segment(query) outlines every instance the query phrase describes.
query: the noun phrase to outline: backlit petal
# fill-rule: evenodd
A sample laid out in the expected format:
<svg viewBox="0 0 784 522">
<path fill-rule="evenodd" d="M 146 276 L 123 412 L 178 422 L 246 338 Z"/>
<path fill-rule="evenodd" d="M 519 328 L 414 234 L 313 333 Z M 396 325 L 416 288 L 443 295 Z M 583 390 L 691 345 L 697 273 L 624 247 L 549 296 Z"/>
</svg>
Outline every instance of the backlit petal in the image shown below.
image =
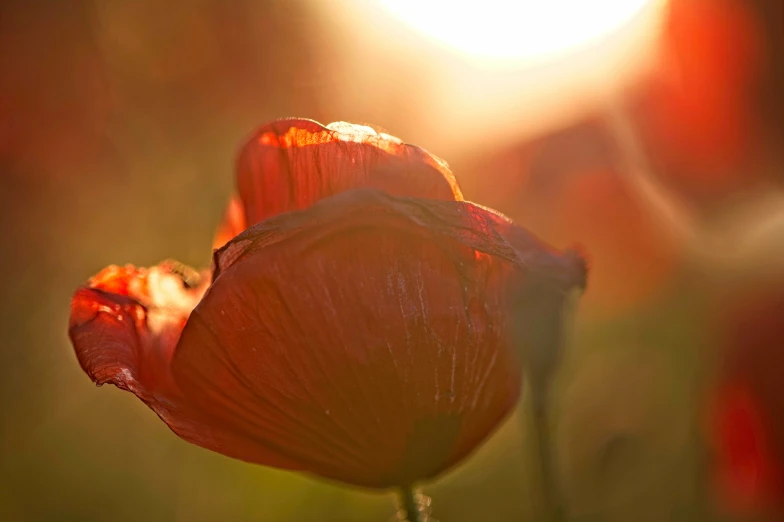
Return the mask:
<svg viewBox="0 0 784 522">
<path fill-rule="evenodd" d="M 444 162 L 419 147 L 405 144 L 395 137 L 375 131 L 368 127 L 338 121 L 325 127 L 315 121 L 303 119 L 286 119 L 273 122 L 258 129 L 242 149 L 237 162 L 237 185 L 244 208 L 247 224 L 252 225 L 277 214 L 306 208 L 322 198 L 334 195 L 345 190 L 367 187 L 381 189 L 393 195 L 448 200 L 461 200 L 462 196 L 456 181 Z"/>
<path fill-rule="evenodd" d="M 506 290 L 523 277 L 539 277 L 550 282 L 554 293 L 585 283 L 580 269 L 498 214 L 468 203 L 396 198 L 376 190 L 356 190 L 327 199 L 304 211 L 278 216 L 252 227 L 215 253 L 215 281 L 189 319 L 172 364 L 172 374 L 191 404 L 222 425 L 239 431 L 309 472 L 363 486 L 380 487 L 403 485 L 435 475 L 458 462 L 490 434 L 514 405 L 520 389 L 520 368 L 509 346 Z M 269 459 L 246 455 L 244 459 L 270 465 Z"/>
<path fill-rule="evenodd" d="M 199 445 L 234 457 L 268 459 L 271 464 L 280 467 L 297 468 L 295 464 L 276 454 L 268 454 L 264 447 L 235 430 L 228 430 L 191 406 L 183 396 L 171 377 L 170 364 L 183 327 L 192 310 L 203 294 L 209 282 L 209 277 L 202 277 L 176 263 L 166 262 L 148 269 L 143 268 L 110 266 L 91 278 L 87 285 L 77 290 L 72 300 L 69 333 L 81 366 L 97 385 L 111 384 L 133 393 L 143 401 L 182 438 Z"/>
<path fill-rule="evenodd" d="M 223 219 L 216 232 L 213 242 L 213 248 L 216 249 L 221 247 L 229 241 L 247 228 L 244 209 L 242 202 L 238 196 L 232 197 L 226 210 Z"/>
</svg>

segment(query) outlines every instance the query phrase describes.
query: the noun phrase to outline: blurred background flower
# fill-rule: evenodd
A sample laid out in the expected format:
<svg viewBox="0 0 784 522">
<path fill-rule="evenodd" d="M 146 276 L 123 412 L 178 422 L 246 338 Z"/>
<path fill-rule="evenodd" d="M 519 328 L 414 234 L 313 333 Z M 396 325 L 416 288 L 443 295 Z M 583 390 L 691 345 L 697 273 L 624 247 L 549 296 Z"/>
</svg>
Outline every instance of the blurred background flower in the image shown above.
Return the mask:
<svg viewBox="0 0 784 522">
<path fill-rule="evenodd" d="M 5 1 L 0 8 L 0 219 L 5 285 L 0 296 L 4 336 L 0 356 L 0 510 L 1 520 L 182 520 L 384 520 L 392 508 L 390 499 L 238 463 L 179 443 L 142 404 L 117 392 L 96 393 L 79 370 L 65 335 L 71 291 L 101 267 L 118 261 L 150 266 L 169 256 L 198 267 L 209 263 L 208 248 L 232 190 L 231 167 L 237 144 L 260 122 L 286 115 L 374 124 L 449 161 L 467 199 L 498 208 L 557 245 L 583 244 L 591 255 L 591 277 L 554 399 L 561 482 L 574 520 L 712 520 L 716 516 L 751 516 L 761 510 L 745 505 L 725 514 L 710 476 L 715 453 L 704 430 L 704 405 L 721 389 L 725 337 L 715 325 L 741 294 L 747 302 L 780 279 L 784 254 L 784 198 L 782 191 L 784 4 L 777 0 L 677 0 L 614 2 L 522 2 L 519 12 L 480 6 L 469 16 L 435 0 L 431 4 L 442 27 L 391 2 L 348 0 L 138 2 L 72 0 L 56 3 Z M 427 488 L 441 521 L 537 519 L 537 497 L 531 452 L 519 446 L 519 424 L 511 421 L 466 464 Z M 780 388 L 751 388 L 749 402 L 766 416 Z M 637 155 L 608 116 L 608 106 L 626 118 Z M 773 366 L 781 345 L 771 341 L 758 351 Z M 531 48 L 532 19 L 549 30 Z"/>
</svg>

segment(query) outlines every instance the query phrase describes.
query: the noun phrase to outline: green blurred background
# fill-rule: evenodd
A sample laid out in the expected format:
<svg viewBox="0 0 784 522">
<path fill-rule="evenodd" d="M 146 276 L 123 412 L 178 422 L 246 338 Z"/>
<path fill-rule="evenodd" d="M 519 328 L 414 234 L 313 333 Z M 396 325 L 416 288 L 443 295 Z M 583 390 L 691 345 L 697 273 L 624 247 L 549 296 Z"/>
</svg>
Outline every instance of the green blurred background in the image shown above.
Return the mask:
<svg viewBox="0 0 784 522">
<path fill-rule="evenodd" d="M 362 19 L 383 22 L 384 14 L 362 2 L 177 0 L 25 2 L 5 1 L 0 9 L 0 198 L 2 257 L 0 372 L 0 521 L 388 521 L 396 509 L 393 495 L 359 491 L 302 475 L 244 464 L 182 442 L 135 397 L 108 386 L 97 391 L 79 367 L 66 335 L 70 295 L 85 279 L 108 264 L 151 265 L 170 257 L 197 267 L 209 264 L 211 239 L 233 187 L 233 162 L 238 145 L 256 125 L 284 115 L 375 124 L 448 160 L 468 198 L 503 211 L 559 246 L 582 242 L 591 254 L 594 272 L 555 391 L 553 423 L 559 480 L 574 522 L 718 520 L 700 414 L 718 358 L 710 314 L 728 291 L 775 274 L 781 255 L 782 227 L 770 229 L 744 251 L 728 233 L 755 230 L 758 213 L 781 215 L 775 178 L 782 164 L 746 142 L 765 143 L 771 130 L 707 133 L 705 129 L 750 128 L 737 119 L 760 112 L 744 68 L 730 65 L 755 61 L 749 55 L 725 52 L 736 44 L 699 51 L 700 45 L 678 46 L 678 30 L 663 33 L 659 61 L 623 96 L 658 175 L 702 226 L 699 240 L 685 240 L 638 198 L 624 176 L 624 156 L 597 105 L 565 118 L 519 129 L 504 121 L 502 136 L 488 135 L 494 121 L 438 126 L 443 115 L 423 97 L 434 74 L 427 60 L 445 60 L 442 50 L 390 21 L 388 41 L 363 42 Z M 433 498 L 434 517 L 445 522 L 541 520 L 527 399 L 494 437 L 463 464 L 423 490 Z M 722 110 L 696 109 L 686 86 L 672 91 L 666 82 L 672 62 L 700 71 L 691 79 L 704 87 L 696 98 Z M 695 38 L 746 37 L 710 23 L 688 33 Z M 467 75 L 492 75 L 461 63 Z M 718 85 L 716 97 L 705 96 L 704 85 Z M 655 119 L 668 108 L 678 121 Z M 487 99 L 478 91 L 462 103 Z M 711 69 L 711 59 L 726 65 Z"/>
</svg>

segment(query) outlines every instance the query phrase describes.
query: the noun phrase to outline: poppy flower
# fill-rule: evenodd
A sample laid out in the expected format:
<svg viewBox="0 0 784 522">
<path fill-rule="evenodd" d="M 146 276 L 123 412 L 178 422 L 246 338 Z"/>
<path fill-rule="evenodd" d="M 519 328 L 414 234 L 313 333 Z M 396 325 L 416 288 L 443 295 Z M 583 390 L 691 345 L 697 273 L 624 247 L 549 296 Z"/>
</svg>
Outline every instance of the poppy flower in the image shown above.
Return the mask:
<svg viewBox="0 0 784 522">
<path fill-rule="evenodd" d="M 784 326 L 781 321 L 784 311 L 784 292 L 778 291 L 758 293 L 741 301 L 722 316 L 722 338 L 726 340 L 719 382 L 711 401 L 710 432 L 716 453 L 716 478 L 721 498 L 727 508 L 737 512 L 764 511 L 777 511 L 780 516 L 784 515 L 784 400 L 784 391 L 781 386 L 780 369 L 784 363 Z"/>
<path fill-rule="evenodd" d="M 436 475 L 460 461 L 493 431 L 514 405 L 520 390 L 521 370 L 509 345 L 508 289 L 525 281 L 547 281 L 553 293 L 564 293 L 584 283 L 584 265 L 579 258 L 554 252 L 496 212 L 462 201 L 459 189 L 444 163 L 422 150 L 363 127 L 338 124 L 325 127 L 308 120 L 281 120 L 261 128 L 243 148 L 238 161 L 238 195 L 231 204 L 216 241 L 212 273 L 197 274 L 169 261 L 150 269 L 109 267 L 88 281 L 73 297 L 69 333 L 81 366 L 98 385 L 110 383 L 135 394 L 183 439 L 226 455 L 258 464 L 311 473 L 366 488 L 403 487 Z"/>
<path fill-rule="evenodd" d="M 759 181 L 760 173 L 748 167 L 753 158 L 760 155 L 759 145 L 762 141 L 760 122 L 753 102 L 760 78 L 764 53 L 760 26 L 750 2 L 739 2 L 731 0 L 679 0 L 669 2 L 663 28 L 660 69 L 657 79 L 648 83 L 640 92 L 640 105 L 636 115 L 641 121 L 640 129 L 645 135 L 651 157 L 659 163 L 657 170 L 669 184 L 698 203 L 728 196 Z"/>
</svg>

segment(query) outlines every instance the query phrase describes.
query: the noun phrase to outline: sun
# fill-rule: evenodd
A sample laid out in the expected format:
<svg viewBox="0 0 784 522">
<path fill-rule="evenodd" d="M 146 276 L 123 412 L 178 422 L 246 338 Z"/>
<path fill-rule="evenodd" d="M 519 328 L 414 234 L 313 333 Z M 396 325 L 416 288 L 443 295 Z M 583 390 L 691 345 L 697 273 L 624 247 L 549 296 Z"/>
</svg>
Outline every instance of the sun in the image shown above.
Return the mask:
<svg viewBox="0 0 784 522">
<path fill-rule="evenodd" d="M 441 0 L 378 0 L 389 13 L 438 42 L 472 58 L 499 61 L 531 62 L 545 60 L 555 55 L 563 54 L 608 35 L 621 28 L 656 0 L 486 0 L 476 2 L 460 2 Z"/>
</svg>

